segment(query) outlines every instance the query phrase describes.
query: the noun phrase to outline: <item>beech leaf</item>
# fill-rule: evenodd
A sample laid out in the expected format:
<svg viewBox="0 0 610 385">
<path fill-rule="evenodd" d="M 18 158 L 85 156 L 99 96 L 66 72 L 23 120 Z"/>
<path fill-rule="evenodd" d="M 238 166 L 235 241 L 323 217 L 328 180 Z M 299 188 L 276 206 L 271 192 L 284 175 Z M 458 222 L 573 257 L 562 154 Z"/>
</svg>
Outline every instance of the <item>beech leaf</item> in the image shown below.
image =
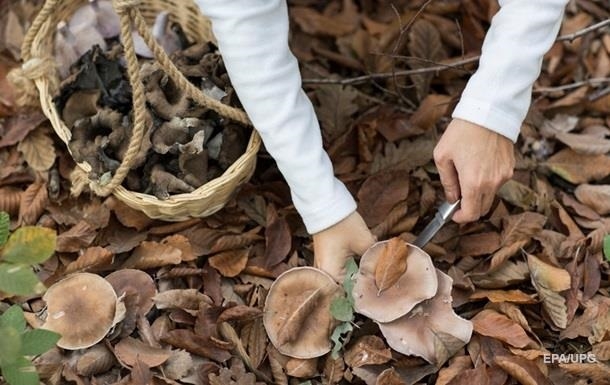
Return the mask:
<svg viewBox="0 0 610 385">
<path fill-rule="evenodd" d="M 234 277 L 238 275 L 243 271 L 247 264 L 250 251 L 249 249 L 237 249 L 222 252 L 208 258 L 210 266 L 211 266 L 220 272 L 220 274 L 226 277 Z"/>
<path fill-rule="evenodd" d="M 566 328 L 567 324 L 567 312 L 566 299 L 557 292 L 569 289 L 571 285 L 571 278 L 569 274 L 566 270 L 552 266 L 541 261 L 533 255 L 527 254 L 529 271 L 532 283 L 539 295 L 544 308 L 547 312 L 556 326 L 562 328 Z"/>
<path fill-rule="evenodd" d="M 552 385 L 552 382 L 543 374 L 535 363 L 522 357 L 503 355 L 494 357 L 494 362 L 523 385 Z"/>
<path fill-rule="evenodd" d="M 296 339 L 302 331 L 302 325 L 305 320 L 310 314 L 311 310 L 316 307 L 319 301 L 321 293 L 321 288 L 318 288 L 305 291 L 295 298 L 294 302 L 299 304 L 293 311 L 285 321 L 278 335 L 278 345 L 283 345 Z"/>
<path fill-rule="evenodd" d="M 27 163 L 36 171 L 46 171 L 51 168 L 55 161 L 56 155 L 53 141 L 49 136 L 45 130 L 37 129 L 29 134 L 26 138 L 19 143 L 18 149 L 23 155 Z"/>
<path fill-rule="evenodd" d="M 321 122 L 324 139 L 330 144 L 349 129 L 352 115 L 358 111 L 358 106 L 356 102 L 359 92 L 354 88 L 349 86 L 327 85 L 322 85 L 316 88 L 315 94 L 319 103 L 316 108 L 316 112 Z"/>
<path fill-rule="evenodd" d="M 18 221 L 20 224 L 31 225 L 35 224 L 44 211 L 48 203 L 47 183 L 41 180 L 35 182 L 28 186 L 22 196 L 19 211 Z"/>
<path fill-rule="evenodd" d="M 600 215 L 606 215 L 610 213 L 610 185 L 599 185 L 581 184 L 575 189 L 574 194 L 579 201 L 592 208 Z"/>
<path fill-rule="evenodd" d="M 577 153 L 588 155 L 600 155 L 610 153 L 610 140 L 591 135 L 583 134 L 578 134 L 563 132 L 558 132 L 555 137 L 560 141 L 568 146 Z"/>
<path fill-rule="evenodd" d="M 42 263 L 52 256 L 55 250 L 57 236 L 54 230 L 47 228 L 32 226 L 24 226 L 12 233 L 5 245 L 1 253 L 2 259 L 8 262 L 31 265 Z"/>
<path fill-rule="evenodd" d="M 388 362 L 392 359 L 392 354 L 390 349 L 388 348 L 380 337 L 372 335 L 368 335 L 359 338 L 345 353 L 344 357 L 346 364 L 353 368 L 368 365 L 384 364 Z"/>
<path fill-rule="evenodd" d="M 486 309 L 480 312 L 471 319 L 475 332 L 482 335 L 494 338 L 507 343 L 515 347 L 523 348 L 534 342 L 528 336 L 524 330 L 519 324 L 505 316 L 495 311 Z"/>
<path fill-rule="evenodd" d="M 586 155 L 580 154 L 568 148 L 560 151 L 548 159 L 545 164 L 550 170 L 572 184 L 580 184 L 602 179 L 610 174 L 610 157 L 603 155 Z"/>
<path fill-rule="evenodd" d="M 403 275 L 407 268 L 407 259 L 409 251 L 408 245 L 401 238 L 391 238 L 385 246 L 379 257 L 375 271 L 375 282 L 378 289 L 378 295 L 385 290 L 391 287 L 398 282 L 399 278 Z"/>
</svg>

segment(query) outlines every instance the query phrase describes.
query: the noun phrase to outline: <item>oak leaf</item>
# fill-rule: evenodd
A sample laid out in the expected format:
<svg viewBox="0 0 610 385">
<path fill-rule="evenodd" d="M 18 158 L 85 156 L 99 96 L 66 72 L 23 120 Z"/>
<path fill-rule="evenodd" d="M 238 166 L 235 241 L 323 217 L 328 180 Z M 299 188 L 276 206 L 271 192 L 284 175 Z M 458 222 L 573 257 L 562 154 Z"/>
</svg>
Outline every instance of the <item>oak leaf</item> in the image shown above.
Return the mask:
<svg viewBox="0 0 610 385">
<path fill-rule="evenodd" d="M 406 242 L 399 238 L 393 238 L 388 241 L 380 255 L 375 270 L 375 283 L 378 289 L 378 295 L 385 290 L 386 290 L 396 284 L 407 268 L 407 262 L 409 251 L 409 247 Z"/>
</svg>

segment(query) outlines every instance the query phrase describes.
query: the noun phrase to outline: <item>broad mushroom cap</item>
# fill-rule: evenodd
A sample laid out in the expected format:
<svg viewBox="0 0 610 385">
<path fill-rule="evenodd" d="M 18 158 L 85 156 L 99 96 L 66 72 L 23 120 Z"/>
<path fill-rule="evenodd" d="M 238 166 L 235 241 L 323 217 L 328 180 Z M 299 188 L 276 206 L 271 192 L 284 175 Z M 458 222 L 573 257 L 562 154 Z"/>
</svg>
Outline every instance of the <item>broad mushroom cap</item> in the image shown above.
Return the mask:
<svg viewBox="0 0 610 385">
<path fill-rule="evenodd" d="M 109 274 L 105 278 L 113 287 L 118 297 L 126 295 L 137 295 L 137 300 L 135 304 L 137 308 L 137 315 L 144 316 L 151 310 L 154 304 L 153 298 L 157 293 L 156 286 L 150 275 L 140 270 L 134 269 L 122 269 Z"/>
<path fill-rule="evenodd" d="M 336 298 L 342 295 L 342 291 L 339 286 L 330 275 L 323 271 L 312 267 L 297 267 L 289 270 L 280 275 L 272 285 L 266 299 L 263 320 L 264 325 L 271 342 L 283 355 L 304 359 L 322 356 L 331 350 L 330 334 L 336 323 L 330 312 L 330 303 Z"/>
<path fill-rule="evenodd" d="M 376 244 L 364 253 L 361 259 L 353 291 L 355 311 L 379 322 L 391 322 L 406 314 L 418 304 L 423 301 L 432 297 L 436 294 L 438 284 L 434 266 L 429 255 L 416 246 L 408 244 L 409 252 L 407 259 L 407 267 L 404 273 L 393 286 L 380 292 L 376 286 L 375 277 L 376 267 L 382 253 L 389 242 L 385 241 Z"/>
<path fill-rule="evenodd" d="M 62 348 L 72 350 L 87 348 L 101 341 L 115 323 L 115 312 L 117 308 L 117 296 L 112 286 L 103 278 L 97 275 L 88 273 L 78 273 L 69 276 L 51 286 L 44 295 L 43 299 L 47 305 L 47 319 L 42 328 L 57 332 L 62 336 L 57 345 Z"/>
<path fill-rule="evenodd" d="M 397 351 L 406 355 L 415 355 L 421 357 L 434 364 L 440 364 L 442 360 L 450 357 L 460 348 L 470 340 L 473 329 L 471 322 L 458 316 L 453 310 L 451 293 L 453 280 L 446 274 L 436 269 L 438 277 L 438 293 L 432 298 L 418 305 L 408 314 L 390 323 L 378 323 L 381 331 L 390 347 Z M 438 350 L 439 345 L 443 346 L 448 350 L 443 352 Z M 434 340 L 439 340 L 436 344 Z"/>
</svg>

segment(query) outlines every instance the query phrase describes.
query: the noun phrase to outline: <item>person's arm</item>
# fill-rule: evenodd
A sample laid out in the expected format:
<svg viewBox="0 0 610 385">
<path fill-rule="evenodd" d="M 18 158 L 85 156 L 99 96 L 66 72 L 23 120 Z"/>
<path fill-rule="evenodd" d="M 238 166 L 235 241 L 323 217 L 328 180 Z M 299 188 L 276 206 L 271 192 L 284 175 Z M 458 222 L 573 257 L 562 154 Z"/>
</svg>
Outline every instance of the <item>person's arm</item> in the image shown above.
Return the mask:
<svg viewBox="0 0 610 385">
<path fill-rule="evenodd" d="M 493 19 L 484 41 L 478 69 L 470 79 L 452 115 L 454 119 L 447 128 L 435 149 L 435 159 L 447 198 L 453 201 L 461 196 L 461 208 L 454 216 L 455 222 L 467 222 L 475 220 L 488 211 L 498 188 L 512 175 L 514 164 L 513 143 L 517 140 L 522 122 L 530 106 L 532 86 L 540 73 L 543 56 L 551 47 L 559 30 L 567 0 L 500 0 L 500 9 Z"/>
<path fill-rule="evenodd" d="M 212 28 L 231 81 L 244 108 L 261 137 L 267 150 L 274 159 L 290 188 L 294 205 L 301 216 L 309 233 L 313 234 L 315 261 L 316 266 L 326 271 L 341 281 L 345 262 L 350 254 L 362 254 L 375 240 L 360 215 L 356 211 L 356 203 L 342 182 L 335 178 L 331 161 L 323 148 L 320 128 L 312 105 L 301 87 L 301 77 L 296 59 L 288 47 L 288 30 L 289 24 L 286 0 L 195 0 L 203 12 L 212 22 Z"/>
</svg>

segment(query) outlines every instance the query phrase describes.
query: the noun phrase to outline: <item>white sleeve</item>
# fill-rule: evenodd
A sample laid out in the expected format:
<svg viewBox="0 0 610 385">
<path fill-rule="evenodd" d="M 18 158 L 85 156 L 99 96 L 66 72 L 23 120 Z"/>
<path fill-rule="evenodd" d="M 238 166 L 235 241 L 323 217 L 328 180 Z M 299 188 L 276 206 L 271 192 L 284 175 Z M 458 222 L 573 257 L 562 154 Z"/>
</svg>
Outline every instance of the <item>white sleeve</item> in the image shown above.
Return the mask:
<svg viewBox="0 0 610 385">
<path fill-rule="evenodd" d="M 261 137 L 267 150 L 277 162 L 278 167 L 290 187 L 294 205 L 301 216 L 309 233 L 315 233 L 331 226 L 343 219 L 356 209 L 356 203 L 344 184 L 334 177 L 331 161 L 323 148 L 320 128 L 312 105 L 301 87 L 301 77 L 296 59 L 290 51 L 288 44 L 288 31 L 289 25 L 286 0 L 195 0 L 205 16 L 210 18 L 216 39 L 231 81 L 244 108 Z"/>
<path fill-rule="evenodd" d="M 540 73 L 543 57 L 553 44 L 561 24 L 564 10 L 568 0 L 500 0 L 500 9 L 493 19 L 484 41 L 478 69 L 470 79 L 452 116 L 481 125 L 514 141 L 518 138 L 520 127 L 530 106 L 532 86 Z"/>
</svg>

